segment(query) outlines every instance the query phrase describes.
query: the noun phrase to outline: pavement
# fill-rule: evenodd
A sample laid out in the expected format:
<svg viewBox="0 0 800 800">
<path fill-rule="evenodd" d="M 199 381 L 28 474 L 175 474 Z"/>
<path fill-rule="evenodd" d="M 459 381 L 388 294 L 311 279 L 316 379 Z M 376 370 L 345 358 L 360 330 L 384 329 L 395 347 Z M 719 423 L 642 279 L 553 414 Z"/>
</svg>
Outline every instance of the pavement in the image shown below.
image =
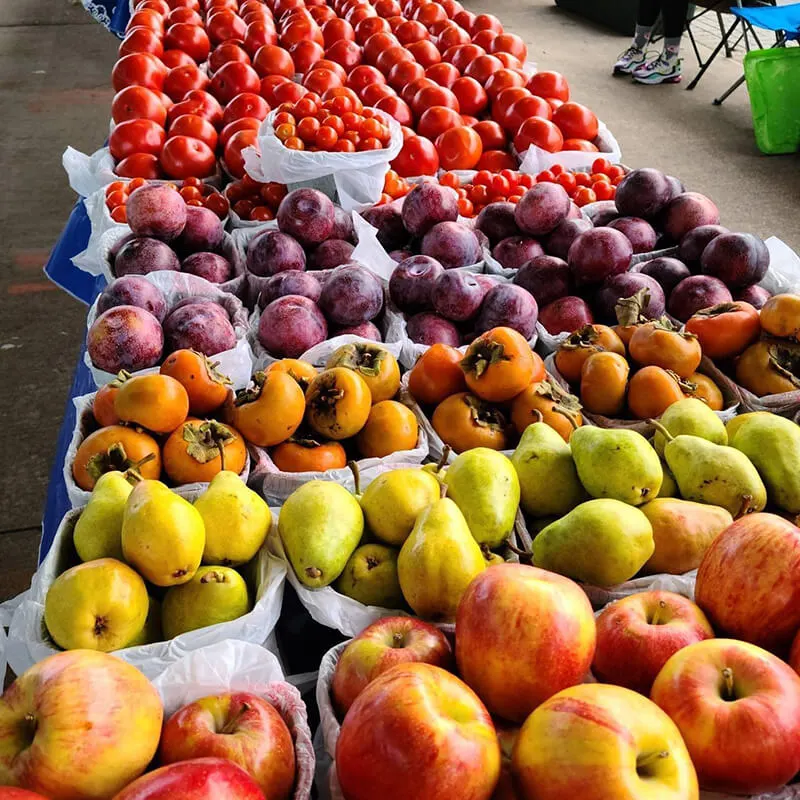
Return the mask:
<svg viewBox="0 0 800 800">
<path fill-rule="evenodd" d="M 85 324 L 86 308 L 48 283 L 41 270 L 75 200 L 61 166 L 61 154 L 68 144 L 88 153 L 102 144 L 107 129 L 112 92 L 109 85 L 118 42 L 71 0 L 0 0 L 0 171 L 6 187 L 0 194 L 0 369 L 5 377 L 0 384 L 0 412 L 6 428 L 0 473 L 0 600 L 26 589 L 35 566 L 41 516 L 55 444 Z M 655 166 L 681 178 L 689 188 L 709 194 L 721 208 L 723 223 L 734 229 L 779 236 L 795 249 L 800 249 L 796 209 L 800 179 L 796 156 L 765 157 L 755 149 L 747 91 L 742 87 L 720 108 L 710 102 L 741 75 L 741 53 L 731 59 L 719 58 L 693 93 L 683 89 L 697 65 L 687 41 L 684 51 L 685 84 L 649 88 L 610 76 L 610 67 L 628 40 L 561 10 L 547 0 L 466 0 L 465 5 L 476 13 L 491 12 L 500 17 L 507 29 L 522 35 L 538 68 L 562 71 L 570 81 L 575 99 L 591 106 L 619 139 L 628 166 Z M 703 48 L 714 46 L 714 23 L 700 31 Z"/>
</svg>

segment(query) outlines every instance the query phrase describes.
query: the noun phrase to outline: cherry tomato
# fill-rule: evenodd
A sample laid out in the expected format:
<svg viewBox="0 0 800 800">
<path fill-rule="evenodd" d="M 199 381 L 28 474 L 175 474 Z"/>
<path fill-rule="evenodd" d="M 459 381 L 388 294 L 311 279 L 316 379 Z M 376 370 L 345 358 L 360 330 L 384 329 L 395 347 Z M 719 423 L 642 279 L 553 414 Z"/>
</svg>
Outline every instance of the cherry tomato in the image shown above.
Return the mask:
<svg viewBox="0 0 800 800">
<path fill-rule="evenodd" d="M 178 179 L 183 179 L 190 176 L 207 177 L 213 174 L 216 166 L 216 159 L 214 153 L 205 142 L 185 136 L 180 135 L 170 137 L 165 143 L 160 156 L 160 165 L 166 175 L 171 178 Z"/>
<path fill-rule="evenodd" d="M 613 181 L 617 179 L 625 176 L 625 172 L 624 168 L 618 165 L 612 165 L 604 171 L 607 176 Z"/>
<path fill-rule="evenodd" d="M 166 135 L 162 126 L 151 120 L 145 119 L 131 119 L 118 124 L 110 134 L 108 143 L 111 154 L 115 160 L 119 161 L 135 153 L 149 153 L 155 155 L 160 153 L 166 139 Z"/>
<path fill-rule="evenodd" d="M 139 178 L 151 180 L 163 177 L 163 173 L 161 169 L 158 156 L 148 153 L 134 153 L 118 163 L 115 168 L 115 173 L 121 177 L 132 178 L 136 179 Z"/>
<path fill-rule="evenodd" d="M 218 192 L 212 192 L 203 202 L 204 206 L 215 213 L 220 219 L 224 219 L 227 215 L 229 211 L 229 202 L 224 196 Z"/>
<path fill-rule="evenodd" d="M 163 127 L 167 116 L 167 110 L 161 101 L 159 95 L 149 89 L 139 86 L 128 86 L 116 94 L 112 103 L 112 118 L 116 124 L 132 119 L 150 119 Z"/>
<path fill-rule="evenodd" d="M 576 190 L 578 186 L 574 175 L 568 172 L 564 172 L 557 176 L 556 182 L 562 186 L 566 190 L 568 194 L 572 195 Z"/>
<path fill-rule="evenodd" d="M 345 138 L 340 138 L 335 147 L 335 151 L 340 152 L 355 152 L 355 147 L 354 143 Z"/>
<path fill-rule="evenodd" d="M 545 170 L 536 175 L 536 183 L 548 182 L 552 183 L 556 182 L 556 177 L 551 170 Z"/>
<path fill-rule="evenodd" d="M 593 161 L 592 166 L 592 173 L 598 173 L 602 174 L 607 175 L 607 171 L 611 169 L 613 165 L 608 159 L 602 158 L 598 158 Z"/>
<path fill-rule="evenodd" d="M 591 184 L 591 180 L 589 174 L 584 172 L 577 172 L 579 173 L 574 173 L 574 175 L 576 182 L 579 187 L 589 187 Z"/>
<path fill-rule="evenodd" d="M 584 186 L 580 186 L 576 191 L 573 197 L 573 200 L 580 208 L 590 203 L 596 202 L 597 198 L 596 194 L 591 188 Z"/>
<path fill-rule="evenodd" d="M 552 173 L 556 176 L 563 174 L 566 170 L 564 166 L 560 164 L 555 164 L 549 168 Z"/>
<path fill-rule="evenodd" d="M 127 222 L 127 214 L 126 207 L 123 203 L 123 205 L 119 205 L 110 210 L 110 216 L 115 222 L 123 224 Z"/>
<path fill-rule="evenodd" d="M 290 137 L 284 141 L 284 146 L 289 149 L 296 150 L 304 150 L 305 146 L 303 140 L 298 137 L 294 136 L 295 137 Z"/>
<path fill-rule="evenodd" d="M 127 197 L 125 190 L 116 190 L 106 195 L 106 206 L 110 212 L 111 211 L 118 206 L 125 204 Z"/>
<path fill-rule="evenodd" d="M 198 139 L 206 143 L 211 150 L 215 150 L 218 142 L 218 135 L 216 130 L 212 124 L 201 116 L 188 114 L 176 118 L 171 124 L 169 128 L 169 136 L 181 135 Z"/>
<path fill-rule="evenodd" d="M 434 175 L 439 167 L 439 159 L 437 150 L 433 142 L 422 136 L 411 136 L 404 140 L 403 146 L 399 154 L 391 163 L 392 168 L 402 177 L 408 177 L 422 175 Z"/>
<path fill-rule="evenodd" d="M 591 188 L 594 192 L 597 200 L 609 200 L 613 199 L 616 193 L 615 187 L 608 181 L 598 181 L 593 183 Z"/>
</svg>

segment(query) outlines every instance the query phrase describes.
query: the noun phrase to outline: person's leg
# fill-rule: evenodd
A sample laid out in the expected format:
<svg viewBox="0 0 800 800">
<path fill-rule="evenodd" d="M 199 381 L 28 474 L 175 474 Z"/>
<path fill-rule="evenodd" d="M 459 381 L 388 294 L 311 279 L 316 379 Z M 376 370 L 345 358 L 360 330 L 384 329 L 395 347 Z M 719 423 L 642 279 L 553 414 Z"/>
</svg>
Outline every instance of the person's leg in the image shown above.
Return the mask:
<svg viewBox="0 0 800 800">
<path fill-rule="evenodd" d="M 681 40 L 685 25 L 688 11 L 689 0 L 663 0 L 663 18 L 665 38 L 665 45 L 664 52 L 667 57 L 677 58 L 680 48 Z"/>
<path fill-rule="evenodd" d="M 634 37 L 630 45 L 620 56 L 613 68 L 614 74 L 629 74 L 645 63 L 645 49 L 649 43 L 653 28 L 661 11 L 661 0 L 640 0 Z"/>
<path fill-rule="evenodd" d="M 689 0 L 661 0 L 665 39 L 663 52 L 656 58 L 637 67 L 631 73 L 637 82 L 650 84 L 673 83 L 680 81 L 681 77 L 681 61 L 679 57 L 680 45 L 688 9 Z"/>
</svg>

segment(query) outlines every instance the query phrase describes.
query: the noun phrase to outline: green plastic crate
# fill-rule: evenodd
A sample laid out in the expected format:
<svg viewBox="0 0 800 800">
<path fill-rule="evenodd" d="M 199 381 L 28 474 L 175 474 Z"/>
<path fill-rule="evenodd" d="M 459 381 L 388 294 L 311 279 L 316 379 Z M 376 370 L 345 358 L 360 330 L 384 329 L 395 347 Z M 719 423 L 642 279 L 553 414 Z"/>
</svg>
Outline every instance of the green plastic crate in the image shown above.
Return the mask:
<svg viewBox="0 0 800 800">
<path fill-rule="evenodd" d="M 800 47 L 751 50 L 744 58 L 744 70 L 750 98 L 757 147 L 765 154 L 783 154 L 796 152 L 800 147 Z"/>
</svg>

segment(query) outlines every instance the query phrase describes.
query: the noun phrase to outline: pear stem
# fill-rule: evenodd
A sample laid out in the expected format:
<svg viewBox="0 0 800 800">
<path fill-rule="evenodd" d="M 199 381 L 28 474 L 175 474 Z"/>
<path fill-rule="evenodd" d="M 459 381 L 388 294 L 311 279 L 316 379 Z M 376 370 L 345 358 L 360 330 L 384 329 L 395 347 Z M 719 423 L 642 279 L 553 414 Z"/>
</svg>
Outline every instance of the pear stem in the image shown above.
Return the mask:
<svg viewBox="0 0 800 800">
<path fill-rule="evenodd" d="M 738 519 L 750 513 L 753 499 L 752 495 L 748 494 L 742 496 L 742 503 L 740 508 L 735 518 Z"/>
<path fill-rule="evenodd" d="M 360 470 L 357 463 L 353 460 L 349 460 L 347 465 L 353 474 L 354 480 L 355 495 L 361 495 L 360 480 Z"/>
<path fill-rule="evenodd" d="M 724 682 L 724 689 L 725 699 L 730 701 L 735 700 L 733 672 L 731 668 L 727 667 L 722 670 L 722 674 Z"/>
<path fill-rule="evenodd" d="M 449 445 L 445 445 L 443 450 L 442 455 L 437 463 L 436 469 L 437 473 L 441 471 L 446 465 L 451 452 L 451 449 Z"/>
<path fill-rule="evenodd" d="M 655 429 L 663 435 L 668 442 L 673 440 L 675 438 L 662 423 L 654 419 L 648 419 L 647 422 L 652 425 Z"/>
<path fill-rule="evenodd" d="M 537 424 L 543 422 L 544 418 L 542 412 L 538 409 L 532 409 L 532 413 L 536 415 L 536 419 L 535 421 Z M 567 416 L 570 420 L 574 425 L 574 421 L 572 417 L 565 414 L 563 415 Z M 554 405 L 554 410 L 558 410 L 557 409 Z"/>
<path fill-rule="evenodd" d="M 555 405 L 552 410 L 568 419 L 573 428 L 573 430 L 577 430 L 579 426 L 573 416 L 568 412 L 564 409 L 557 405 Z"/>
<path fill-rule="evenodd" d="M 650 625 L 656 625 L 660 624 L 660 614 L 666 609 L 667 605 L 664 600 L 660 600 L 656 609 L 650 621 Z"/>
</svg>

